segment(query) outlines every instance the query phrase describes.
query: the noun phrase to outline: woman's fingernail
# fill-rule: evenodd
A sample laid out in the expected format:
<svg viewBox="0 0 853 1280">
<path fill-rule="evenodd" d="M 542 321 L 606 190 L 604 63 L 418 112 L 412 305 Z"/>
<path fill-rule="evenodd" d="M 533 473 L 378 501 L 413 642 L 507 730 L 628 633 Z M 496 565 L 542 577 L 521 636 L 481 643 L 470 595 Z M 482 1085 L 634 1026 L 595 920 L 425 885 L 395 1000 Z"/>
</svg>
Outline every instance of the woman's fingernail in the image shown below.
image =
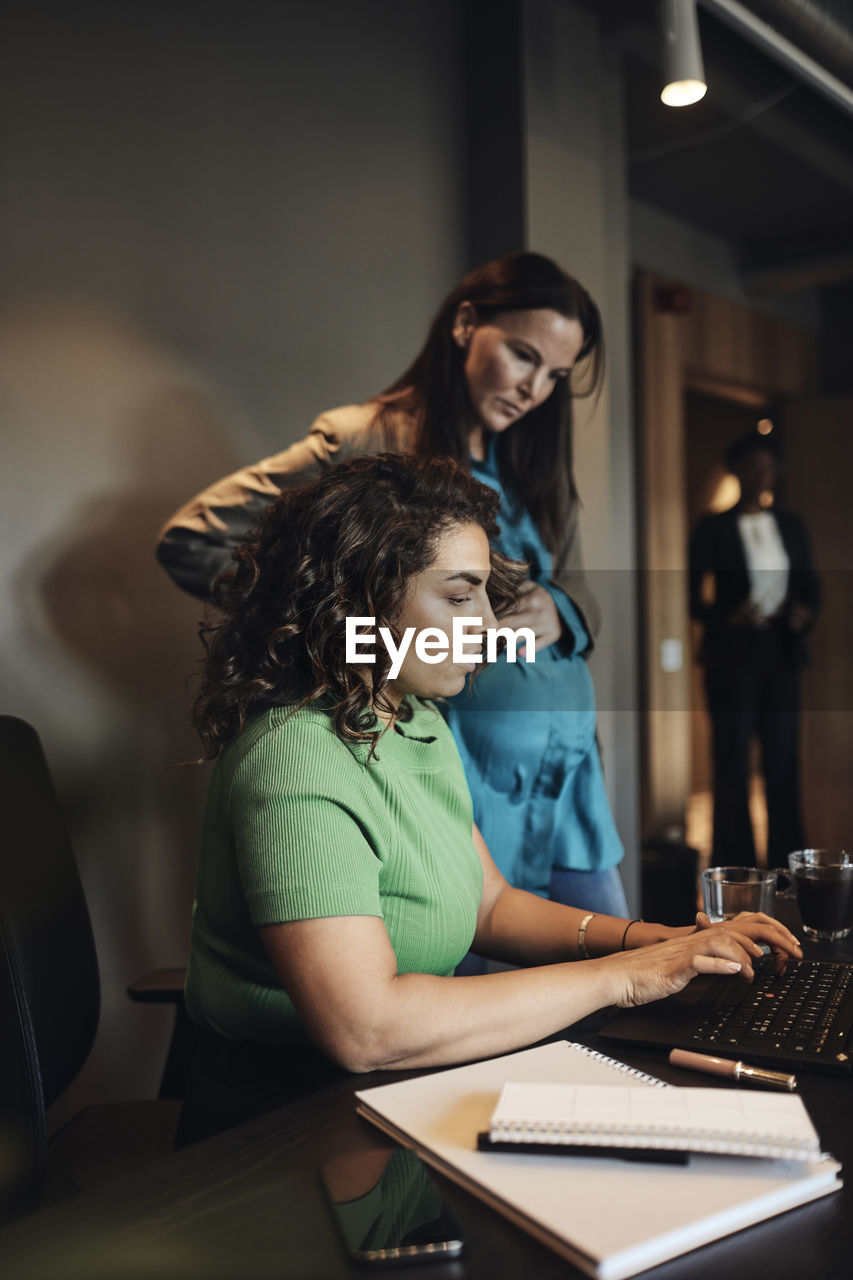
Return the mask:
<svg viewBox="0 0 853 1280">
<path fill-rule="evenodd" d="M 730 961 L 725 964 L 726 969 L 733 973 L 741 970 L 742 966 L 739 962 Z"/>
</svg>

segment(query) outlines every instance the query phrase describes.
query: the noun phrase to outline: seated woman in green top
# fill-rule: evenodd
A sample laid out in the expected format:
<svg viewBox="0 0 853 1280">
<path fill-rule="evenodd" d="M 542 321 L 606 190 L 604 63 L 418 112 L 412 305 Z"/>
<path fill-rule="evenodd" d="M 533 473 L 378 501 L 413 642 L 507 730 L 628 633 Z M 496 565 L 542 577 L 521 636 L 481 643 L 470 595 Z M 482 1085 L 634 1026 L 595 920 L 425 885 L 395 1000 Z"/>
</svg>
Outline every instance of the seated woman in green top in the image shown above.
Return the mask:
<svg viewBox="0 0 853 1280">
<path fill-rule="evenodd" d="M 477 663 L 439 643 L 467 618 L 467 652 L 517 601 L 524 568 L 490 549 L 500 497 L 449 459 L 381 455 L 350 460 L 313 483 L 284 493 L 237 555 L 237 568 L 220 586 L 218 617 L 206 632 L 207 656 L 194 715 L 208 758 L 216 758 L 204 823 L 185 999 L 200 1034 L 181 1127 L 186 1142 L 348 1073 L 443 1065 L 512 1051 L 560 1030 L 603 1005 L 637 1005 L 678 991 L 697 973 L 752 975 L 751 960 L 767 942 L 780 959 L 801 953 L 795 938 L 771 918 L 753 913 L 716 927 L 700 914 L 695 925 L 676 928 L 584 912 L 511 887 L 498 872 L 472 819 L 471 799 L 451 732 L 430 700 L 459 693 Z M 482 954 L 520 967 L 495 973 L 456 978 L 454 968 L 472 945 Z M 362 633 L 356 653 L 346 648 L 354 626 Z"/>
</svg>

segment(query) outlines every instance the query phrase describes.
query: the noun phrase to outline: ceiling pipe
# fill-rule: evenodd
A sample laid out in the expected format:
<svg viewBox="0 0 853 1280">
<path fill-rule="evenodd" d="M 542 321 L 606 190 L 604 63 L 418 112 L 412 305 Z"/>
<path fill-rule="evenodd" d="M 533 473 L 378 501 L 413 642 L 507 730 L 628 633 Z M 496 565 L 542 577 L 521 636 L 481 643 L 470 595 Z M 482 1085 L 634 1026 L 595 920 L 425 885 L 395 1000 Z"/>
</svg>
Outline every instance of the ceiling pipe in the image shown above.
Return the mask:
<svg viewBox="0 0 853 1280">
<path fill-rule="evenodd" d="M 827 71 L 853 89 L 853 12 L 849 0 L 746 0 L 745 7 L 788 39 Z"/>
<path fill-rule="evenodd" d="M 853 90 L 765 21 L 757 16 L 737 0 L 699 0 L 703 7 L 753 43 L 848 114 L 853 115 Z"/>
</svg>

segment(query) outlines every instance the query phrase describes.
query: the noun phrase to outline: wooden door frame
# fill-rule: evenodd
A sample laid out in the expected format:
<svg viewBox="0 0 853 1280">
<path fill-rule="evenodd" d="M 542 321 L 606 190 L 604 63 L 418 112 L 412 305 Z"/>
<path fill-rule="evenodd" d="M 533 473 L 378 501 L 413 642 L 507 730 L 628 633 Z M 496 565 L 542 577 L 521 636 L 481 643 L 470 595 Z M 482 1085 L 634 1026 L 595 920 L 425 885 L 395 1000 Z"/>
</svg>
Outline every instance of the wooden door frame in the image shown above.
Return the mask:
<svg viewBox="0 0 853 1280">
<path fill-rule="evenodd" d="M 817 386 L 817 342 L 810 333 L 745 305 L 695 289 L 643 269 L 635 278 L 635 330 L 637 337 L 637 394 L 638 562 L 640 567 L 641 825 L 643 839 L 682 835 L 690 784 L 690 628 L 687 586 L 687 518 L 684 399 L 687 390 L 711 394 L 759 409 L 773 400 L 814 394 Z M 664 640 L 681 644 L 681 669 L 663 671 L 660 659 Z"/>
</svg>

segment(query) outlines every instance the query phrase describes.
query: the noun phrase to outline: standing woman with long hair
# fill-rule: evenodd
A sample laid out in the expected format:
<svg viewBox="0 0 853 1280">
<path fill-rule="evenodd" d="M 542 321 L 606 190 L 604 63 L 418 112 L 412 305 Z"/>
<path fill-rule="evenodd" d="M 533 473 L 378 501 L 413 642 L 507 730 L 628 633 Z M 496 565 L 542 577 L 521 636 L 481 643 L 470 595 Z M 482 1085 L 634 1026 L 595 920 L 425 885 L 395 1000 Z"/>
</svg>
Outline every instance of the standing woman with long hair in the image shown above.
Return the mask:
<svg viewBox="0 0 853 1280">
<path fill-rule="evenodd" d="M 448 704 L 447 715 L 464 762 L 478 824 L 502 872 L 512 884 L 564 902 L 619 916 L 628 914 L 618 868 L 623 852 L 607 799 L 596 740 L 594 694 L 586 663 L 598 625 L 598 611 L 583 574 L 572 453 L 574 378 L 582 374 L 586 392 L 599 388 L 603 365 L 603 339 L 599 309 L 583 287 L 545 256 L 524 251 L 490 262 L 464 278 L 446 298 L 415 361 L 388 389 L 362 404 L 333 410 L 318 417 L 304 440 L 209 487 L 174 515 L 163 532 L 157 556 L 179 585 L 205 598 L 233 552 L 281 490 L 314 477 L 353 454 L 387 451 L 453 457 L 502 496 L 498 550 L 529 565 L 529 579 L 511 623 L 532 628 L 536 636 L 536 663 L 502 661 L 483 674 L 473 693 L 463 692 Z"/>
</svg>

